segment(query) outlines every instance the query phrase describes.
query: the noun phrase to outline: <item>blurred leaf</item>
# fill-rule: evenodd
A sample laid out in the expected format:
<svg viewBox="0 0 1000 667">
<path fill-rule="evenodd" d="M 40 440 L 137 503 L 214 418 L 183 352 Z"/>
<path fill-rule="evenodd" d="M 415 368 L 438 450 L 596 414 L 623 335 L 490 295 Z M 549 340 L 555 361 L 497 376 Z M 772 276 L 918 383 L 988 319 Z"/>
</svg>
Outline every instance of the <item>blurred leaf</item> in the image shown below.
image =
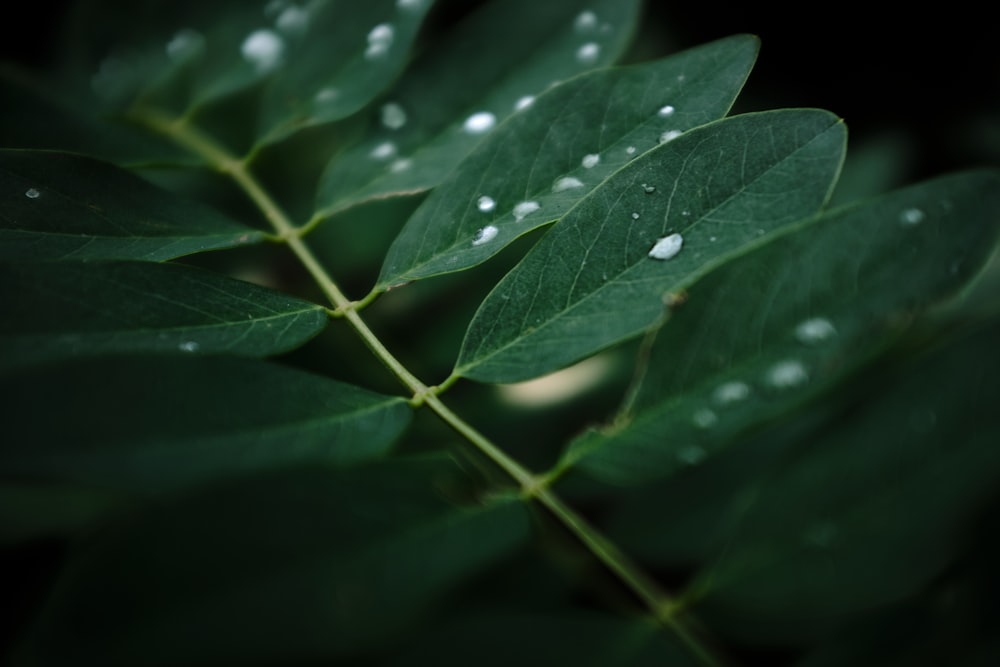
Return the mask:
<svg viewBox="0 0 1000 667">
<path fill-rule="evenodd" d="M 211 272 L 180 265 L 131 262 L 44 262 L 40 263 L 0 263 L 0 301 L 6 305 L 6 316 L 0 323 L 0 369 L 57 359 L 97 355 L 106 353 L 163 352 L 265 356 L 289 351 L 321 332 L 328 320 L 323 307 Z"/>
<path fill-rule="evenodd" d="M 0 150 L 0 259 L 135 259 L 158 261 L 198 252 L 259 242 L 265 238 L 263 233 L 238 224 L 202 204 L 183 200 L 152 185 L 131 173 L 92 158 L 57 152 L 17 150 Z"/>
<path fill-rule="evenodd" d="M 6 478 L 72 481 L 148 493 L 222 477 L 306 463 L 344 465 L 384 455 L 409 422 L 412 413 L 404 399 L 387 396 L 289 368 L 248 359 L 129 356 L 90 359 L 8 373 L 0 378 L 0 391 L 5 397 L 0 414 L 7 435 L 0 451 L 0 472 Z"/>
<path fill-rule="evenodd" d="M 317 208 L 324 217 L 368 200 L 423 191 L 439 184 L 496 124 L 525 106 L 546 88 L 582 72 L 610 64 L 622 54 L 630 40 L 641 2 L 636 0 L 494 0 L 481 7 L 434 44 L 426 56 L 417 61 L 385 99 L 366 137 L 355 147 L 333 157 L 320 181 Z"/>
<path fill-rule="evenodd" d="M 678 667 L 700 664 L 663 629 L 647 621 L 588 613 L 566 611 L 528 614 L 502 613 L 466 615 L 423 635 L 413 646 L 400 652 L 399 657 L 388 662 L 392 667 L 408 665 L 434 665 L 438 667 L 463 667 L 472 663 L 480 667 L 506 667 L 517 664 L 540 665 L 571 665 L 575 667 L 603 667 L 609 665 L 631 667 L 668 665 Z"/>
<path fill-rule="evenodd" d="M 582 197 L 637 155 L 657 145 L 660 135 L 668 131 L 684 131 L 724 116 L 742 86 L 756 58 L 758 43 L 752 36 L 737 36 L 699 47 L 653 63 L 618 69 L 606 69 L 581 75 L 538 97 L 530 107 L 513 116 L 482 142 L 428 198 L 409 221 L 388 252 L 377 287 L 380 291 L 404 282 L 468 268 L 496 254 L 512 240 L 562 216 Z M 527 202 L 534 210 L 522 211 Z"/>
<path fill-rule="evenodd" d="M 1000 329 L 996 324 L 911 361 L 897 376 L 878 384 L 848 420 L 815 436 L 785 458 L 784 463 L 754 483 L 754 495 L 719 561 L 709 564 L 694 585 L 702 615 L 720 632 L 755 641 L 799 641 L 829 630 L 847 614 L 884 605 L 912 594 L 938 575 L 965 543 L 983 504 L 995 499 L 1000 470 L 1000 420 L 996 409 L 1000 396 L 1000 358 L 994 352 Z"/>
<path fill-rule="evenodd" d="M 521 381 L 557 369 L 642 332 L 663 316 L 666 296 L 687 287 L 716 266 L 765 241 L 764 235 L 816 213 L 828 195 L 841 163 L 846 129 L 832 114 L 817 110 L 785 110 L 737 116 L 696 128 L 630 162 L 578 204 L 536 244 L 519 265 L 507 275 L 480 306 L 466 334 L 455 371 L 466 378 L 491 382 Z M 654 245 L 664 238 L 682 239 L 683 247 L 676 256 L 652 257 Z"/>
<path fill-rule="evenodd" d="M 192 115 L 210 104 L 256 84 L 261 84 L 256 134 L 258 145 L 276 141 L 302 128 L 337 120 L 358 111 L 392 82 L 409 60 L 409 52 L 423 19 L 435 0 L 369 0 L 363 4 L 346 0 L 278 1 L 251 5 L 237 0 L 223 2 L 162 4 L 145 17 L 138 35 L 118 46 L 100 66 L 92 82 L 98 95 L 120 107 L 141 111 L 144 106 L 160 107 L 181 115 Z"/>
<path fill-rule="evenodd" d="M 5 482 L 0 482 L 0 545 L 6 546 L 56 536 L 75 534 L 91 526 L 107 513 L 120 507 L 123 499 L 105 489 L 83 488 L 72 485 Z"/>
<path fill-rule="evenodd" d="M 77 96 L 65 90 L 46 90 L 44 82 L 34 74 L 18 72 L 0 63 L 0 147 L 9 148 L 62 150 L 85 154 L 115 162 L 150 162 L 191 163 L 196 159 L 169 142 L 154 137 L 128 124 L 118 123 L 97 114 L 86 105 L 81 105 Z"/>
<path fill-rule="evenodd" d="M 748 429 L 781 416 L 836 384 L 880 353 L 920 309 L 952 295 L 980 271 L 994 249 L 1000 230 L 995 213 L 1000 209 L 1000 172 L 984 170 L 946 176 L 898 191 L 869 202 L 829 212 L 815 224 L 778 239 L 730 263 L 694 287 L 654 342 L 632 408 L 635 417 L 605 433 L 592 431 L 572 443 L 561 465 L 577 465 L 589 475 L 615 484 L 632 484 L 670 474 L 716 453 Z"/>
<path fill-rule="evenodd" d="M 22 653 L 32 665 L 113 665 L 330 664 L 361 650 L 385 649 L 409 626 L 417 627 L 439 601 L 459 584 L 512 553 L 526 539 L 529 526 L 524 506 L 518 502 L 498 502 L 486 507 L 463 507 L 447 501 L 435 486 L 447 485 L 457 471 L 443 460 L 409 460 L 361 467 L 342 472 L 320 470 L 291 472 L 232 482 L 162 503 L 131 521 L 105 531 L 77 553 L 56 587 Z"/>
</svg>

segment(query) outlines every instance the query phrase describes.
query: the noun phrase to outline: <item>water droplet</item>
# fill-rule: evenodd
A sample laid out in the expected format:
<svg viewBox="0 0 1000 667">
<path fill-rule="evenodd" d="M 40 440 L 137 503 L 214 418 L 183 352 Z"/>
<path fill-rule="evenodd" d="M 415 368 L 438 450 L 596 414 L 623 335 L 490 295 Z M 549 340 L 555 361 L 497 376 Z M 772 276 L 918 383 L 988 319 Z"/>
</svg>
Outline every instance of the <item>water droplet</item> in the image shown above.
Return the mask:
<svg viewBox="0 0 1000 667">
<path fill-rule="evenodd" d="M 515 110 L 518 111 L 522 110 L 532 105 L 535 99 L 534 96 L 527 95 L 519 98 L 516 102 L 514 106 Z"/>
<path fill-rule="evenodd" d="M 395 30 L 391 24 L 386 23 L 382 23 L 377 25 L 367 34 L 367 41 L 368 45 L 365 54 L 365 58 L 370 60 L 382 57 L 388 52 L 392 45 L 395 35 Z"/>
<path fill-rule="evenodd" d="M 499 229 L 493 225 L 489 225 L 478 230 L 477 233 L 472 242 L 472 246 L 477 246 L 482 245 L 492 240 L 497 236 Z"/>
<path fill-rule="evenodd" d="M 659 260 L 669 260 L 679 253 L 683 244 L 683 237 L 679 234 L 676 233 L 660 238 L 648 252 L 648 257 Z"/>
<path fill-rule="evenodd" d="M 177 63 L 182 62 L 200 52 L 204 46 L 204 37 L 198 32 L 192 29 L 182 29 L 176 33 L 166 45 L 166 54 L 171 61 Z"/>
<path fill-rule="evenodd" d="M 646 183 L 642 183 L 641 186 L 646 194 L 651 194 L 655 192 L 656 191 L 656 187 L 652 185 L 650 185 Z"/>
<path fill-rule="evenodd" d="M 569 176 L 565 176 L 558 179 L 552 186 L 552 192 L 559 192 L 571 189 L 584 187 L 584 183 L 576 177 Z"/>
<path fill-rule="evenodd" d="M 285 46 L 284 40 L 274 31 L 266 29 L 261 29 L 253 32 L 245 38 L 241 46 L 241 53 L 244 59 L 254 66 L 259 74 L 271 71 L 280 65 L 284 54 Z"/>
<path fill-rule="evenodd" d="M 539 203 L 535 201 L 524 201 L 519 203 L 514 207 L 513 212 L 515 219 L 519 222 L 522 220 L 528 215 L 538 210 L 540 207 Z"/>
<path fill-rule="evenodd" d="M 304 33 L 308 27 L 309 21 L 309 10 L 295 5 L 290 5 L 283 10 L 278 16 L 275 22 L 276 28 L 285 34 L 294 35 L 300 35 Z"/>
<path fill-rule="evenodd" d="M 390 166 L 390 171 L 396 173 L 402 172 L 407 170 L 411 168 L 413 164 L 413 160 L 409 158 L 399 158 L 393 162 Z"/>
<path fill-rule="evenodd" d="M 496 123 L 496 117 L 493 113 L 486 111 L 481 111 L 473 114 L 468 117 L 463 124 L 463 128 L 467 133 L 474 134 L 479 134 L 484 133 L 493 128 Z"/>
<path fill-rule="evenodd" d="M 720 405 L 724 405 L 744 400 L 750 396 L 751 388 L 746 383 L 739 381 L 729 381 L 718 386 L 713 393 L 713 400 Z"/>
<path fill-rule="evenodd" d="M 665 105 L 658 110 L 658 115 L 662 117 L 669 117 L 673 115 L 675 111 L 675 107 L 669 105 Z"/>
<path fill-rule="evenodd" d="M 392 141 L 384 141 L 373 148 L 370 153 L 370 156 L 375 159 L 382 160 L 388 159 L 394 157 L 397 153 L 397 147 Z"/>
<path fill-rule="evenodd" d="M 796 360 L 785 360 L 777 363 L 769 369 L 767 376 L 767 380 L 770 385 L 776 388 L 788 388 L 800 385 L 808 380 L 808 373 L 802 363 Z"/>
<path fill-rule="evenodd" d="M 598 19 L 595 13 L 590 10 L 584 10 L 578 14 L 574 21 L 574 29 L 578 32 L 587 32 L 592 30 L 597 27 Z"/>
<path fill-rule="evenodd" d="M 696 445 L 688 445 L 677 450 L 677 459 L 681 462 L 688 465 L 696 465 L 702 462 L 707 457 L 707 453 L 705 449 Z"/>
<path fill-rule="evenodd" d="M 30 199 L 37 199 L 41 196 L 41 192 L 35 188 L 30 188 L 24 192 L 25 196 Z"/>
<path fill-rule="evenodd" d="M 689 217 L 691 214 L 689 210 L 685 209 L 681 212 L 682 217 Z"/>
<path fill-rule="evenodd" d="M 816 344 L 835 336 L 837 332 L 834 326 L 828 319 L 821 317 L 816 317 L 804 321 L 798 324 L 795 329 L 795 335 L 798 340 L 805 344 Z"/>
<path fill-rule="evenodd" d="M 916 225 L 923 221 L 925 217 L 925 213 L 921 209 L 913 207 L 915 208 L 908 208 L 902 211 L 900 215 L 900 222 L 905 225 Z"/>
<path fill-rule="evenodd" d="M 682 132 L 678 130 L 670 130 L 662 133 L 659 138 L 659 143 L 662 144 L 667 143 L 675 139 L 680 136 Z"/>
<path fill-rule="evenodd" d="M 637 220 L 640 218 L 640 214 L 637 212 L 633 212 L 631 215 L 631 216 L 633 220 Z"/>
<path fill-rule="evenodd" d="M 483 195 L 478 198 L 477 203 L 477 207 L 479 211 L 484 212 L 489 212 L 494 210 L 496 206 L 495 200 L 491 197 L 487 195 Z"/>
<path fill-rule="evenodd" d="M 709 242 L 715 242 L 717 239 L 717 237 L 713 236 L 711 236 L 709 240 L 711 241 Z"/>
<path fill-rule="evenodd" d="M 184 341 L 178 345 L 179 350 L 185 352 L 192 353 L 196 352 L 200 349 L 200 345 L 195 341 Z"/>
<path fill-rule="evenodd" d="M 407 115 L 402 106 L 394 102 L 390 102 L 383 105 L 381 109 L 381 123 L 390 129 L 395 130 L 402 128 L 407 123 Z"/>
<path fill-rule="evenodd" d="M 327 104 L 338 98 L 340 94 L 339 90 L 333 87 L 325 87 L 317 91 L 317 92 L 314 96 L 314 103 L 319 104 Z"/>
<path fill-rule="evenodd" d="M 586 154 L 582 159 L 581 163 L 583 167 L 588 169 L 592 168 L 597 165 L 600 161 L 600 156 L 597 154 Z"/>
<path fill-rule="evenodd" d="M 600 45 L 595 42 L 588 42 L 579 47 L 576 53 L 576 58 L 579 63 L 586 65 L 590 65 L 596 63 L 600 54 Z"/>
<path fill-rule="evenodd" d="M 425 0 L 397 0 L 397 8 L 405 10 L 414 10 L 421 9 Z"/>
<path fill-rule="evenodd" d="M 626 154 L 631 155 L 635 153 L 636 151 L 636 147 L 634 146 L 628 146 L 625 150 Z"/>
</svg>

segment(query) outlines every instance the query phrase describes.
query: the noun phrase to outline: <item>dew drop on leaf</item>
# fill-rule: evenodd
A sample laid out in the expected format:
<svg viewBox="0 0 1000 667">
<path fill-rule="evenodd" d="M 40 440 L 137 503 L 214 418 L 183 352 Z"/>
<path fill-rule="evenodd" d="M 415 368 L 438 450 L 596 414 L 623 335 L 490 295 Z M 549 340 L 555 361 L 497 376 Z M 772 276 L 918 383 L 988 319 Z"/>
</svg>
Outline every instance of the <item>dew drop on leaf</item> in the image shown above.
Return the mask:
<svg viewBox="0 0 1000 667">
<path fill-rule="evenodd" d="M 597 154 L 586 154 L 582 159 L 581 163 L 583 167 L 589 169 L 595 167 L 600 161 L 600 156 Z"/>
<path fill-rule="evenodd" d="M 414 10 L 422 8 L 423 4 L 425 0 L 397 0 L 397 8 L 404 10 Z"/>
<path fill-rule="evenodd" d="M 714 411 L 706 408 L 698 409 L 693 415 L 692 418 L 694 425 L 700 428 L 709 428 L 715 425 L 718 421 L 718 417 Z"/>
<path fill-rule="evenodd" d="M 658 110 L 658 115 L 662 117 L 669 117 L 673 115 L 675 111 L 674 107 L 670 105 L 665 105 Z"/>
<path fill-rule="evenodd" d="M 519 203 L 514 207 L 513 212 L 516 221 L 521 221 L 528 215 L 538 210 L 541 206 L 535 201 L 524 201 Z"/>
<path fill-rule="evenodd" d="M 650 185 L 646 183 L 642 183 L 641 186 L 646 194 L 651 194 L 655 192 L 656 191 L 656 187 L 652 185 Z"/>
<path fill-rule="evenodd" d="M 819 343 L 833 337 L 837 333 L 835 327 L 828 319 L 821 317 L 816 317 L 804 321 L 798 324 L 795 329 L 795 335 L 798 340 L 805 344 L 814 344 Z"/>
<path fill-rule="evenodd" d="M 487 195 L 483 195 L 478 198 L 477 203 L 477 207 L 479 211 L 484 212 L 489 212 L 495 209 L 496 205 L 495 200 L 491 197 Z"/>
<path fill-rule="evenodd" d="M 586 65 L 590 65 L 596 63 L 600 54 L 600 45 L 595 42 L 589 42 L 580 46 L 576 53 L 576 58 L 579 63 Z"/>
<path fill-rule="evenodd" d="M 574 21 L 574 29 L 578 32 L 588 32 L 597 27 L 598 19 L 595 13 L 590 10 L 584 10 L 578 14 Z"/>
<path fill-rule="evenodd" d="M 802 384 L 808 380 L 808 373 L 802 363 L 796 360 L 784 360 L 776 364 L 770 368 L 767 374 L 767 380 L 770 385 L 776 388 L 791 388 Z"/>
<path fill-rule="evenodd" d="M 746 383 L 739 381 L 729 381 L 718 386 L 713 393 L 713 400 L 720 405 L 724 405 L 745 400 L 750 394 L 750 387 Z"/>
<path fill-rule="evenodd" d="M 30 199 L 37 199 L 41 196 L 41 192 L 35 188 L 30 188 L 24 192 L 25 196 Z"/>
<path fill-rule="evenodd" d="M 370 153 L 370 156 L 375 159 L 382 160 L 388 159 L 396 155 L 398 149 L 394 143 L 390 141 L 384 141 L 373 148 Z"/>
<path fill-rule="evenodd" d="M 532 105 L 535 99 L 534 96 L 527 95 L 519 98 L 516 102 L 514 106 L 515 110 L 518 111 L 522 110 Z"/>
<path fill-rule="evenodd" d="M 634 212 L 630 215 L 633 220 L 637 220 L 640 218 L 640 214 L 638 212 Z"/>
<path fill-rule="evenodd" d="M 178 345 L 178 349 L 184 352 L 193 353 L 199 351 L 200 345 L 195 341 L 184 341 Z"/>
<path fill-rule="evenodd" d="M 565 176 L 556 180 L 552 187 L 552 192 L 559 192 L 571 189 L 580 188 L 584 186 L 584 183 L 575 177 L 569 176 Z"/>
<path fill-rule="evenodd" d="M 678 130 L 670 130 L 662 133 L 659 138 L 659 143 L 662 144 L 667 143 L 675 139 L 683 133 Z"/>
<path fill-rule="evenodd" d="M 651 258 L 659 260 L 669 260 L 679 253 L 683 244 L 683 237 L 679 234 L 675 233 L 659 239 L 649 251 L 647 255 Z"/>
<path fill-rule="evenodd" d="M 407 115 L 402 106 L 394 102 L 390 102 L 383 105 L 381 109 L 381 121 L 383 125 L 390 129 L 396 130 L 401 128 L 407 123 Z"/>
<path fill-rule="evenodd" d="M 704 448 L 696 445 L 688 445 L 690 446 L 681 447 L 677 452 L 677 457 L 680 462 L 689 465 L 696 465 L 702 462 L 707 457 L 707 453 Z"/>
<path fill-rule="evenodd" d="M 241 53 L 245 60 L 254 66 L 258 73 L 265 73 L 271 71 L 280 65 L 284 54 L 285 46 L 284 40 L 274 31 L 266 29 L 261 29 L 253 32 L 245 38 L 241 46 Z"/>
<path fill-rule="evenodd" d="M 636 148 L 637 147 L 629 145 L 625 150 L 626 154 L 631 155 L 632 155 L 636 152 Z"/>
<path fill-rule="evenodd" d="M 177 63 L 185 60 L 200 51 L 204 45 L 204 37 L 198 32 L 192 29 L 182 29 L 176 33 L 166 45 L 166 54 L 171 61 Z"/>
<path fill-rule="evenodd" d="M 493 128 L 496 123 L 496 117 L 493 113 L 486 111 L 481 111 L 473 114 L 468 117 L 463 124 L 463 128 L 467 133 L 474 134 L 481 134 L 486 132 Z"/>
<path fill-rule="evenodd" d="M 290 5 L 282 11 L 275 21 L 275 25 L 277 29 L 286 34 L 295 35 L 300 35 L 307 30 L 309 21 L 309 13 L 307 9 L 294 5 Z"/>
<path fill-rule="evenodd" d="M 368 45 L 364 57 L 370 60 L 379 58 L 385 55 L 391 47 L 395 36 L 395 30 L 391 24 L 386 23 L 382 23 L 375 26 L 367 35 L 367 41 Z"/>
<path fill-rule="evenodd" d="M 411 168 L 413 164 L 413 160 L 409 158 L 401 158 L 394 161 L 390 166 L 390 171 L 397 173 L 405 171 Z"/>
<path fill-rule="evenodd" d="M 905 225 L 916 225 L 923 221 L 925 214 L 921 209 L 913 207 L 915 208 L 908 208 L 902 211 L 900 215 L 900 222 Z"/>
<path fill-rule="evenodd" d="M 489 225 L 478 230 L 477 233 L 472 242 L 472 246 L 480 246 L 494 239 L 497 235 L 499 230 L 495 225 Z"/>
</svg>

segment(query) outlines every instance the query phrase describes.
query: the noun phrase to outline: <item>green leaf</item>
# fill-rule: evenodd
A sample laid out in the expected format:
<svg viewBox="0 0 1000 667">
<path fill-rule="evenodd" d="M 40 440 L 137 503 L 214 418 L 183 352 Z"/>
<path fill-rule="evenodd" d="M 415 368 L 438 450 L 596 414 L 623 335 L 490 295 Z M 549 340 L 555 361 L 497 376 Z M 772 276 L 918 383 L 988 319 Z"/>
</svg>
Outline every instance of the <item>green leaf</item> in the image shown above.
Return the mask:
<svg viewBox="0 0 1000 667">
<path fill-rule="evenodd" d="M 1000 395 L 1000 366 L 995 350 L 1000 328 L 995 324 L 912 361 L 891 383 L 875 381 L 864 401 L 837 427 L 818 433 L 753 486 L 753 495 L 718 561 L 708 564 L 694 586 L 703 618 L 723 633 L 756 641 L 801 641 L 827 632 L 848 614 L 892 603 L 913 594 L 938 576 L 972 536 L 977 516 L 995 497 L 1000 474 L 1000 422 L 996 408 Z"/>
<path fill-rule="evenodd" d="M 5 546 L 37 540 L 80 533 L 97 523 L 101 517 L 121 507 L 123 499 L 105 489 L 85 488 L 69 485 L 3 481 L 0 485 L 0 545 Z"/>
<path fill-rule="evenodd" d="M 343 471 L 300 471 L 232 482 L 161 503 L 129 522 L 107 529 L 77 554 L 54 591 L 21 655 L 33 665 L 104 665 L 337 664 L 362 650 L 385 650 L 407 629 L 427 621 L 434 606 L 461 583 L 512 554 L 528 538 L 529 522 L 524 505 L 516 500 L 469 508 L 448 500 L 439 489 L 457 483 L 454 463 L 434 459 L 384 463 Z"/>
<path fill-rule="evenodd" d="M 645 620 L 624 618 L 590 612 L 561 611 L 545 613 L 491 613 L 467 614 L 427 633 L 387 663 L 391 667 L 410 665 L 434 665 L 438 667 L 462 667 L 472 664 L 482 667 L 507 667 L 518 664 L 537 665 L 571 665 L 575 667 L 602 667 L 616 664 L 624 667 L 659 666 L 686 667 L 700 664 L 663 628 Z"/>
<path fill-rule="evenodd" d="M 400 283 L 468 268 L 494 255 L 514 239 L 558 218 L 620 167 L 656 145 L 662 133 L 684 131 L 724 116 L 741 88 L 756 58 L 759 42 L 752 36 L 735 36 L 648 64 L 592 72 L 575 78 L 542 95 L 525 112 L 516 114 L 492 133 L 431 194 L 411 218 L 390 249 L 376 287 L 382 291 Z M 526 213 L 517 208 L 527 202 L 538 208 Z"/>
<path fill-rule="evenodd" d="M 254 360 L 217 357 L 126 356 L 97 358 L 13 372 L 0 377 L 0 389 L 5 397 L 0 413 L 6 432 L 0 456 L 0 471 L 4 477 L 78 482 L 148 493 L 218 478 L 305 463 L 343 465 L 384 455 L 408 423 L 412 413 L 404 399 L 380 394 L 296 370 Z"/>
<path fill-rule="evenodd" d="M 642 332 L 662 317 L 667 295 L 687 287 L 716 266 L 764 241 L 763 236 L 815 213 L 827 198 L 842 160 L 846 132 L 843 124 L 827 112 L 816 110 L 785 110 L 737 116 L 696 128 L 630 162 L 580 202 L 534 246 L 521 263 L 505 277 L 480 306 L 467 332 L 454 372 L 479 381 L 510 382 L 528 379 L 557 369 Z M 684 236 L 680 253 L 660 259 L 650 256 L 659 239 L 678 239 Z"/>
<path fill-rule="evenodd" d="M 180 354 L 211 354 L 224 353 L 251 356 L 266 356 L 292 350 L 320 332 L 329 320 L 323 307 L 211 272 L 181 265 L 136 262 L 44 262 L 40 263 L 0 263 L 0 299 L 7 307 L 6 317 L 0 323 L 0 368 L 106 353 L 173 352 Z"/>
<path fill-rule="evenodd" d="M 162 12 L 144 16 L 146 34 L 131 38 L 141 46 L 122 44 L 101 64 L 93 81 L 96 92 L 108 101 L 142 115 L 143 106 L 170 110 L 188 116 L 227 96 L 260 83 L 256 137 L 258 146 L 278 140 L 300 129 L 344 118 L 364 107 L 395 79 L 408 61 L 409 50 L 434 0 L 370 0 L 361 4 L 347 0 L 321 0 L 305 3 L 279 1 L 252 6 L 238 0 L 226 2 L 186 3 L 180 9 L 167 5 Z"/>
<path fill-rule="evenodd" d="M 0 150 L 0 260 L 45 259 L 135 259 L 158 261 L 198 252 L 259 242 L 266 237 L 263 233 L 238 224 L 204 205 L 181 199 L 156 187 L 128 172 L 101 161 L 68 153 L 20 150 Z"/>
<path fill-rule="evenodd" d="M 161 162 L 190 164 L 196 159 L 185 153 L 177 146 L 146 133 L 136 127 L 99 116 L 92 108 L 79 102 L 80 91 L 46 90 L 44 81 L 39 81 L 37 73 L 19 72 L 0 63 L 0 146 L 9 148 L 60 150 L 82 153 L 116 163 Z"/>
<path fill-rule="evenodd" d="M 995 213 L 1000 209 L 1000 172 L 983 170 L 950 175 L 903 189 L 869 202 L 829 212 L 815 224 L 778 239 L 728 264 L 694 287 L 658 336 L 650 351 L 643 380 L 634 395 L 633 417 L 604 434 L 594 430 L 573 442 L 560 465 L 576 465 L 589 476 L 617 484 L 633 484 L 674 473 L 727 447 L 740 433 L 782 415 L 826 391 L 881 353 L 920 310 L 953 294 L 982 268 L 994 250 L 1000 230 Z"/>
<path fill-rule="evenodd" d="M 551 0 L 541 3 L 530 0 L 492 0 L 461 22 L 406 73 L 398 86 L 387 95 L 366 136 L 356 146 L 335 156 L 322 176 L 317 201 L 318 215 L 327 216 L 371 199 L 424 191 L 439 184 L 497 122 L 501 122 L 550 86 L 582 72 L 614 62 L 623 53 L 631 37 L 641 3 L 637 0 Z"/>
</svg>

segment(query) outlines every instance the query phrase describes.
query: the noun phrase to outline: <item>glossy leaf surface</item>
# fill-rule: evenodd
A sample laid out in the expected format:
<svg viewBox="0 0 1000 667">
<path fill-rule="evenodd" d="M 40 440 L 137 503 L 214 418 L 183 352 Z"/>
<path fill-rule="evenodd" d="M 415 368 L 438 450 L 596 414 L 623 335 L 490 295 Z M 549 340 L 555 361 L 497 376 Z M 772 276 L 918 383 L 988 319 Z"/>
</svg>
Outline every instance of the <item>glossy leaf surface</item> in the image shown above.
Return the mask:
<svg viewBox="0 0 1000 667">
<path fill-rule="evenodd" d="M 515 238 L 561 217 L 578 201 L 633 158 L 656 146 L 664 133 L 684 131 L 724 116 L 741 88 L 757 55 L 757 39 L 738 35 L 648 64 L 600 70 L 577 77 L 538 97 L 529 107 L 498 127 L 438 186 L 410 219 L 390 249 L 376 287 L 383 290 L 396 284 L 471 267 L 494 255 Z"/>
<path fill-rule="evenodd" d="M 67 153 L 39 151 L 0 150 L 0 259 L 14 260 L 37 259 L 135 259 L 159 261 L 199 252 L 260 242 L 264 237 L 262 232 L 240 225 L 203 204 L 185 200 L 166 192 L 128 172 L 101 161 Z"/>
<path fill-rule="evenodd" d="M 608 433 L 594 431 L 576 440 L 566 454 L 563 465 L 577 465 L 590 476 L 618 484 L 633 484 L 673 473 L 716 453 L 740 434 L 791 410 L 832 387 L 883 351 L 920 310 L 952 295 L 982 269 L 1000 233 L 994 212 L 1000 204 L 1000 173 L 985 170 L 952 175 L 906 188 L 872 201 L 832 211 L 817 222 L 739 258 L 697 284 L 657 336 L 631 409 L 633 415 Z"/>
<path fill-rule="evenodd" d="M 179 265 L 136 262 L 42 262 L 0 264 L 0 301 L 7 305 L 7 315 L 0 324 L 0 367 L 4 367 L 106 353 L 171 352 L 182 354 L 233 354 L 245 356 L 265 356 L 290 351 L 322 331 L 328 319 L 321 306 L 211 272 Z"/>
<path fill-rule="evenodd" d="M 356 146 L 335 156 L 322 176 L 316 206 L 322 215 L 330 215 L 365 201 L 396 195 L 421 192 L 439 184 L 495 125 L 527 105 L 545 88 L 583 72 L 610 64 L 622 54 L 630 40 L 640 4 L 637 0 L 551 0 L 542 4 L 531 0 L 492 0 L 457 25 L 408 70 L 397 86 L 387 93 L 383 106 L 372 112 L 371 128 Z"/>
<path fill-rule="evenodd" d="M 510 382 L 528 379 L 559 368 L 642 332 L 662 316 L 667 295 L 687 287 L 720 263 L 764 240 L 762 236 L 814 214 L 824 203 L 838 172 L 844 150 L 845 128 L 833 115 L 819 110 L 789 110 L 737 116 L 696 128 L 632 161 L 574 207 L 494 289 L 480 307 L 468 329 L 455 371 L 466 378 L 492 382 Z M 682 234 L 684 248 L 675 256 L 658 260 L 650 255 L 659 239 Z"/>
<path fill-rule="evenodd" d="M 304 464 L 327 465 L 347 464 L 384 455 L 408 423 L 412 412 L 403 399 L 383 395 L 293 369 L 249 359 L 154 356 L 98 358 L 6 373 L 0 380 L 4 401 L 1 414 L 7 436 L 0 451 L 0 471 L 7 478 L 78 482 L 147 493 L 258 471 Z"/>
</svg>

